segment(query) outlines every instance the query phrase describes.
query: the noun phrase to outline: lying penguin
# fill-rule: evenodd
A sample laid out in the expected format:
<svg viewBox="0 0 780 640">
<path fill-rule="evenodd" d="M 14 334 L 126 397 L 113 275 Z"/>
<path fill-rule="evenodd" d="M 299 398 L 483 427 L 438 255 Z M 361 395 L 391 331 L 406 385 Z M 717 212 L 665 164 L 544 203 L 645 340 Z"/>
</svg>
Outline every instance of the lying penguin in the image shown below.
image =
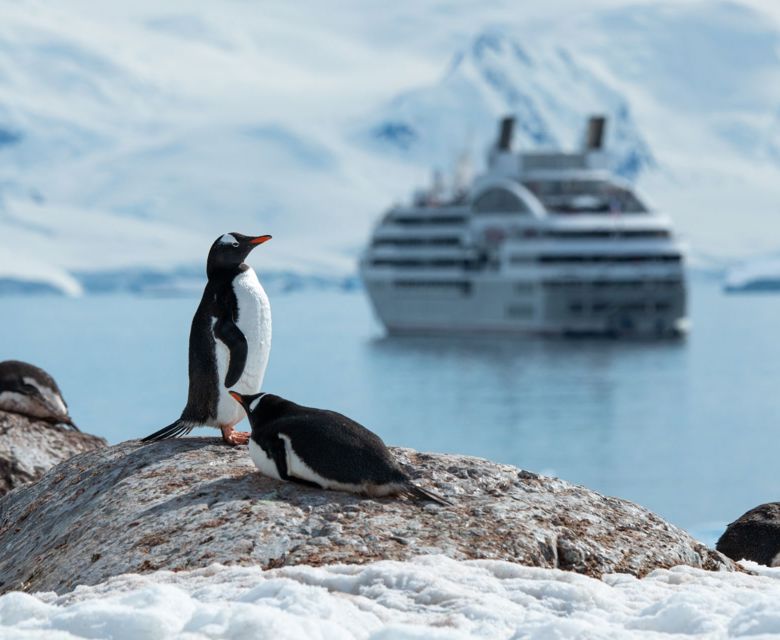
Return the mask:
<svg viewBox="0 0 780 640">
<path fill-rule="evenodd" d="M 301 406 L 278 396 L 266 393 L 244 395 L 231 391 L 230 395 L 241 405 L 248 414 L 251 426 L 249 453 L 257 469 L 265 475 L 280 480 L 291 481 L 310 486 L 380 497 L 395 495 L 453 505 L 450 501 L 435 493 L 415 485 L 394 459 L 382 440 L 375 434 L 351 419 L 336 412 Z"/>
<path fill-rule="evenodd" d="M 228 388 L 234 387 L 242 393 L 258 393 L 261 387 L 270 352 L 271 340 L 271 309 L 267 296 L 254 271 L 244 261 L 254 248 L 271 239 L 270 235 L 252 237 L 233 232 L 222 235 L 213 243 L 207 258 L 207 282 L 202 299 L 192 321 L 189 344 L 189 393 L 187 403 L 179 420 L 142 439 L 146 442 L 187 435 L 194 427 L 203 425 L 217 427 L 222 431 L 223 440 L 231 445 L 247 444 L 249 433 L 234 431 L 234 426 L 244 418 L 243 413 L 228 394 Z"/>
<path fill-rule="evenodd" d="M 37 366 L 22 361 L 9 360 L 0 362 L 0 410 L 24 415 L 33 418 L 57 424 L 65 424 L 78 432 L 78 429 L 69 415 L 67 406 L 55 381 L 51 376 Z"/>
</svg>

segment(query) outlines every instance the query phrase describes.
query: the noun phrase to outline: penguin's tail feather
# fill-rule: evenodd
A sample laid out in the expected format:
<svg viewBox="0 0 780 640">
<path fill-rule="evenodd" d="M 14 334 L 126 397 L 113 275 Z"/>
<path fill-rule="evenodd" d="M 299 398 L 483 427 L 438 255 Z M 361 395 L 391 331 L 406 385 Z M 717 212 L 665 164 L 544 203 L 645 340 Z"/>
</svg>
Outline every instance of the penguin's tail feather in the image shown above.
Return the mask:
<svg viewBox="0 0 780 640">
<path fill-rule="evenodd" d="M 180 418 L 169 425 L 145 437 L 140 441 L 145 442 L 154 442 L 166 439 L 179 437 L 188 434 L 196 425 L 191 422 L 184 420 Z"/>
<path fill-rule="evenodd" d="M 434 492 L 423 488 L 410 482 L 405 488 L 403 492 L 404 495 L 410 498 L 418 500 L 431 501 L 446 506 L 454 506 L 453 502 Z"/>
</svg>

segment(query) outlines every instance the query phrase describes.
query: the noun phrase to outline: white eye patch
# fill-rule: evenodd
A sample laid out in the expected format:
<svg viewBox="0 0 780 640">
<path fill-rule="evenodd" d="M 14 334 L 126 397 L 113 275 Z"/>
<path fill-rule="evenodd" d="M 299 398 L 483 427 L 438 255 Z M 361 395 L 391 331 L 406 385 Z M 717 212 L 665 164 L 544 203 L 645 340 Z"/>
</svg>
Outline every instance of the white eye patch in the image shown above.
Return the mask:
<svg viewBox="0 0 780 640">
<path fill-rule="evenodd" d="M 252 401 L 252 402 L 249 407 L 251 412 L 253 412 L 259 404 L 260 402 L 266 394 L 261 394 L 259 397 Z"/>
<path fill-rule="evenodd" d="M 237 245 L 238 243 L 235 237 L 228 233 L 229 234 L 224 234 L 220 239 L 220 243 L 223 244 L 230 244 Z"/>
<path fill-rule="evenodd" d="M 51 389 L 38 383 L 38 381 L 33 378 L 26 376 L 22 378 L 23 382 L 36 388 L 40 394 L 52 409 L 64 415 L 67 415 L 67 409 L 61 397 Z"/>
</svg>

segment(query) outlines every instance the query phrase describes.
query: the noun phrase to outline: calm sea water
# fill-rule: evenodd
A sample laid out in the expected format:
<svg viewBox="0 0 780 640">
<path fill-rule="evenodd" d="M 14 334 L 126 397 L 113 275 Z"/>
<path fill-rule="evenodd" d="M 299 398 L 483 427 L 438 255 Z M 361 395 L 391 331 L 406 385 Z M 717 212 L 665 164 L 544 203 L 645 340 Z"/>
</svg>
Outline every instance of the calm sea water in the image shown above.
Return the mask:
<svg viewBox="0 0 780 640">
<path fill-rule="evenodd" d="M 549 474 L 638 502 L 712 542 L 724 524 L 762 501 L 778 500 L 778 442 L 780 434 L 780 296 L 724 296 L 714 282 L 695 281 L 692 288 L 692 331 L 688 339 L 671 343 L 517 338 L 387 338 L 375 321 L 362 293 L 308 291 L 272 296 L 275 338 L 265 388 L 301 403 L 342 411 L 379 433 L 387 443 L 431 451 L 467 453 Z M 68 298 L 1 298 L 2 358 L 22 358 L 44 367 L 56 377 L 81 429 L 107 437 L 113 443 L 142 436 L 177 418 L 187 396 L 187 338 L 197 298 L 164 299 L 113 297 Z"/>
</svg>

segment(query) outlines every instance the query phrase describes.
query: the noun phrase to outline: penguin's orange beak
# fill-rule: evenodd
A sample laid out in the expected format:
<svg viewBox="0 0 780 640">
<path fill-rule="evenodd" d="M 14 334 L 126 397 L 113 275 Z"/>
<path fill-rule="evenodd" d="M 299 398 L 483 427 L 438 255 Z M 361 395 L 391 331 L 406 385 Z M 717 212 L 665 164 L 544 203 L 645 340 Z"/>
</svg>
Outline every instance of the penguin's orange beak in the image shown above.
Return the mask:
<svg viewBox="0 0 780 640">
<path fill-rule="evenodd" d="M 253 238 L 249 242 L 253 245 L 257 245 L 262 244 L 271 239 L 273 237 L 270 235 L 264 235 Z"/>
<path fill-rule="evenodd" d="M 241 396 L 241 395 L 236 392 L 232 391 L 229 391 L 229 393 L 237 402 L 243 406 L 243 400 Z"/>
</svg>

